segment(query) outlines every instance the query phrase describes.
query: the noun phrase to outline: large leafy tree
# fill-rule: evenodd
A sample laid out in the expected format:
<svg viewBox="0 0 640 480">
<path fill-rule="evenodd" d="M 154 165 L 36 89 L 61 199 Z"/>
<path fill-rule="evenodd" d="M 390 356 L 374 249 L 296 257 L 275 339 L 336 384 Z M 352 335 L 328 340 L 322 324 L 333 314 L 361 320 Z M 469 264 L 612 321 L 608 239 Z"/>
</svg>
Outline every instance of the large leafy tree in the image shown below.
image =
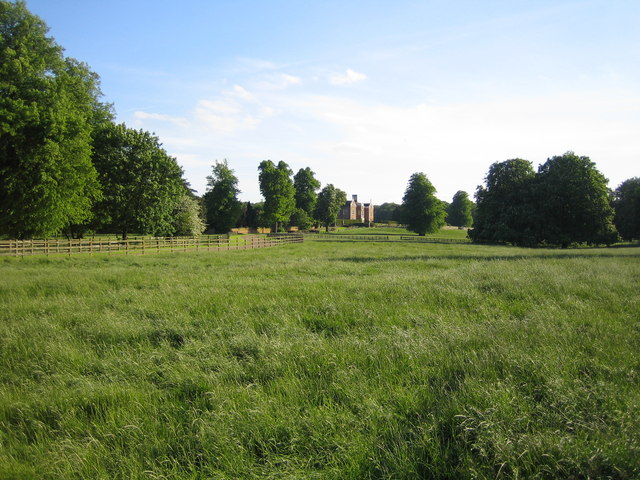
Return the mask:
<svg viewBox="0 0 640 480">
<path fill-rule="evenodd" d="M 535 245 L 538 241 L 538 223 L 535 190 L 535 181 L 536 175 L 531 162 L 521 159 L 511 159 L 505 161 L 492 164 L 485 179 L 486 186 L 479 186 L 476 193 L 476 208 L 473 229 L 469 231 L 470 238 L 477 242 L 503 242 L 521 245 Z"/>
<path fill-rule="evenodd" d="M 101 195 L 96 171 L 91 161 L 91 131 L 96 115 L 100 94 L 97 75 L 90 71 L 86 65 L 64 56 L 62 48 L 51 38 L 47 36 L 48 29 L 43 21 L 29 12 L 23 2 L 0 1 L 0 232 L 17 237 L 47 236 L 61 231 L 70 224 L 79 224 L 90 220 L 93 202 Z"/>
<path fill-rule="evenodd" d="M 472 215 L 474 204 L 469 198 L 468 193 L 464 191 L 457 191 L 454 195 L 451 203 L 447 207 L 447 217 L 446 219 L 448 224 L 453 226 L 464 227 L 471 226 L 473 221 Z"/>
<path fill-rule="evenodd" d="M 615 225 L 621 237 L 626 240 L 640 239 L 640 177 L 634 177 L 621 183 L 615 191 L 614 196 L 615 220 Z"/>
<path fill-rule="evenodd" d="M 314 173 L 309 167 L 299 169 L 294 178 L 294 184 L 296 208 L 304 211 L 308 216 L 312 216 L 314 211 L 317 200 L 317 191 L 321 185 L 319 181 L 315 178 Z"/>
<path fill-rule="evenodd" d="M 540 204 L 540 216 L 543 220 L 540 225 L 540 241 L 565 247 L 571 243 L 610 244 L 616 241 L 618 236 L 613 224 L 614 212 L 609 200 L 608 181 L 596 168 L 594 163 L 587 156 L 577 156 L 572 152 L 568 152 L 563 155 L 552 157 L 539 167 L 537 178 L 537 193 Z"/>
<path fill-rule="evenodd" d="M 337 220 L 337 216 L 341 208 L 346 202 L 346 193 L 343 191 L 337 188 L 332 184 L 328 184 L 319 193 L 316 205 L 315 216 L 325 227 L 328 232 L 328 230 L 330 225 L 335 224 Z"/>
<path fill-rule="evenodd" d="M 401 209 L 401 216 L 402 222 L 406 224 L 408 229 L 423 236 L 427 233 L 434 233 L 445 224 L 445 208 L 442 201 L 435 197 L 436 190 L 424 173 L 414 173 L 410 178 L 407 188 L 403 197 L 403 201 Z"/>
<path fill-rule="evenodd" d="M 169 156 L 161 146 L 158 138 L 145 131 L 130 129 L 123 124 L 106 123 L 97 129 L 94 140 L 95 150 L 93 158 L 103 189 L 103 197 L 97 206 L 99 216 L 104 219 L 105 227 L 121 234 L 126 239 L 128 234 L 134 232 L 161 235 L 169 235 L 174 232 L 173 214 L 181 198 L 187 193 L 182 175 L 182 170 L 173 157 Z"/>
<path fill-rule="evenodd" d="M 207 191 L 204 196 L 207 215 L 207 221 L 210 229 L 217 233 L 228 233 L 235 225 L 242 212 L 242 205 L 237 197 L 240 192 L 238 188 L 238 180 L 233 171 L 228 165 L 227 160 L 220 162 L 216 162 L 212 169 L 212 175 L 207 177 Z"/>
<path fill-rule="evenodd" d="M 264 198 L 264 218 L 271 225 L 275 225 L 275 231 L 278 232 L 278 226 L 288 222 L 295 209 L 295 189 L 291 178 L 292 172 L 288 165 L 282 160 L 276 165 L 270 160 L 266 160 L 261 162 L 258 168 L 259 172 L 259 177 L 260 191 Z"/>
</svg>

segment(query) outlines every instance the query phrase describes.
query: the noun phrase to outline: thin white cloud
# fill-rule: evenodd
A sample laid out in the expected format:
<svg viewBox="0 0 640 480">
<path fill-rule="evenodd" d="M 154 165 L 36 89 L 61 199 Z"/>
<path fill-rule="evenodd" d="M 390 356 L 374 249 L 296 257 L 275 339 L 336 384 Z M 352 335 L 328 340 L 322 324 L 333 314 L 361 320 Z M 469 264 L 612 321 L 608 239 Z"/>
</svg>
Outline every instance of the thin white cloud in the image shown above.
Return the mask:
<svg viewBox="0 0 640 480">
<path fill-rule="evenodd" d="M 202 100 L 197 103 L 194 113 L 196 120 L 202 125 L 214 132 L 222 134 L 228 134 L 240 130 L 254 128 L 261 120 L 243 111 L 236 105 L 230 102 Z"/>
<path fill-rule="evenodd" d="M 238 85 L 234 85 L 232 90 L 229 92 L 224 92 L 230 96 L 234 96 L 242 100 L 247 101 L 254 101 L 255 99 L 254 95 L 249 92 L 243 87 Z"/>
<path fill-rule="evenodd" d="M 155 120 L 159 121 L 172 123 L 179 126 L 185 127 L 189 126 L 189 122 L 186 118 L 182 117 L 176 117 L 168 115 L 156 113 L 152 113 L 141 111 L 135 111 L 133 115 L 134 123 L 138 124 L 142 123 L 146 120 Z"/>
<path fill-rule="evenodd" d="M 279 74 L 271 74 L 263 76 L 252 84 L 255 90 L 265 91 L 284 90 L 290 87 L 304 84 L 301 78 L 293 75 L 281 73 Z"/>
<path fill-rule="evenodd" d="M 362 73 L 356 72 L 348 68 L 345 74 L 334 74 L 329 77 L 329 82 L 333 85 L 347 85 L 355 83 L 366 80 L 368 78 L 366 74 Z"/>
<path fill-rule="evenodd" d="M 239 58 L 236 63 L 236 69 L 241 72 L 250 73 L 255 73 L 272 70 L 276 70 L 280 67 L 276 64 L 267 60 L 251 58 Z"/>
</svg>

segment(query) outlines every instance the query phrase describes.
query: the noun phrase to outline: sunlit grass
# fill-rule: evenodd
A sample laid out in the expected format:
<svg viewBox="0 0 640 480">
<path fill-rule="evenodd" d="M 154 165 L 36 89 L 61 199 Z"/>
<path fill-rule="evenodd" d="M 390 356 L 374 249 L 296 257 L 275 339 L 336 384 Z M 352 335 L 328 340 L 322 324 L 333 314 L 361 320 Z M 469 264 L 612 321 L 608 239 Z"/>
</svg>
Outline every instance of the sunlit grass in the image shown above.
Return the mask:
<svg viewBox="0 0 640 480">
<path fill-rule="evenodd" d="M 308 243 L 261 250 L 129 257 L 95 257 L 0 259 L 0 478 L 598 478 L 637 478 L 640 474 L 640 296 L 640 247 L 559 251 L 464 245 Z"/>
</svg>

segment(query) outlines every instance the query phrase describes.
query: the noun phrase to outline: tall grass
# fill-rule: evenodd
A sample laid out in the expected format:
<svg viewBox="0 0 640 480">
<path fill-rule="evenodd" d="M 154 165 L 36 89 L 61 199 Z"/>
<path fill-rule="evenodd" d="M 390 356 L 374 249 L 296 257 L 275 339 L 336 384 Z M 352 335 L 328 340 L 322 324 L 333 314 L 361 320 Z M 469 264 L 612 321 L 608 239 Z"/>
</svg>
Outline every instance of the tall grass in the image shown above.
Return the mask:
<svg viewBox="0 0 640 480">
<path fill-rule="evenodd" d="M 185 478 L 638 478 L 640 474 L 640 248 L 560 250 L 535 250 L 467 245 L 341 244 L 311 243 L 264 250 L 135 257 L 94 257 L 1 259 L 0 269 L 0 478 Z"/>
</svg>

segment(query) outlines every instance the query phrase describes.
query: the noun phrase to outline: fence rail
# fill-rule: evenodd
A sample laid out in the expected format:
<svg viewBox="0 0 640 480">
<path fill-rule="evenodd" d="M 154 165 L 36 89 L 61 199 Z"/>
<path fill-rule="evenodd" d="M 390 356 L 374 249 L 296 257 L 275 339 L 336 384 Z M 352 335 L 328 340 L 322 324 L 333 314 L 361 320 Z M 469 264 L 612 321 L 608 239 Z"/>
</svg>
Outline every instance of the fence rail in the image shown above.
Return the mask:
<svg viewBox="0 0 640 480">
<path fill-rule="evenodd" d="M 76 239 L 66 240 L 58 239 L 0 240 L 0 256 L 60 255 L 89 254 L 145 254 L 165 252 L 179 252 L 237 250 L 263 248 L 303 242 L 304 238 L 300 235 L 291 234 L 270 236 L 250 235 L 230 237 L 226 235 L 189 237 L 141 237 L 125 240 L 95 239 Z"/>
<path fill-rule="evenodd" d="M 470 243 L 470 239 L 463 239 L 440 237 L 434 237 L 402 235 L 387 235 L 381 234 L 359 235 L 351 235 L 319 233 L 306 235 L 305 238 L 309 240 L 320 241 L 335 241 L 333 242 L 346 241 L 389 242 L 425 243 L 465 244 Z"/>
</svg>

